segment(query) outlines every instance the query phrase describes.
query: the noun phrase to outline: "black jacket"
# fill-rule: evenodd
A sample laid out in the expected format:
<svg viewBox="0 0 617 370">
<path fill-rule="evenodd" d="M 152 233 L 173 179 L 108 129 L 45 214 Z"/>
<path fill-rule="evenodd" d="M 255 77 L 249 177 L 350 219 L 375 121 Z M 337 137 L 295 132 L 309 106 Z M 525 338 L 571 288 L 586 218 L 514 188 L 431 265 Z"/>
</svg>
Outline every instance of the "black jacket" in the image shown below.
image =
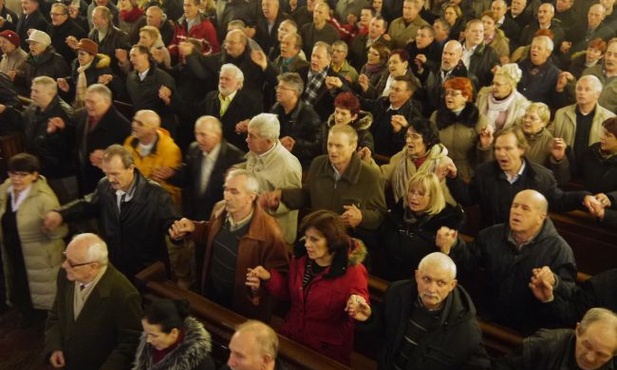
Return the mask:
<svg viewBox="0 0 617 370">
<path fill-rule="evenodd" d="M 50 24 L 47 32 L 52 40 L 52 44 L 58 53 L 64 58 L 68 64 L 76 58 L 76 51 L 67 45 L 66 40 L 67 36 L 73 36 L 78 40 L 87 37 L 87 32 L 80 27 L 72 18 L 69 17 L 62 25 L 56 26 Z"/>
<path fill-rule="evenodd" d="M 443 226 L 456 230 L 460 229 L 464 220 L 464 214 L 462 208 L 448 205 L 438 214 L 431 216 L 426 215 L 418 218 L 413 217 L 407 205 L 407 200 L 403 198 L 388 212 L 386 219 L 382 226 L 381 239 L 386 252 L 388 269 L 385 278 L 391 281 L 412 278 L 414 269 L 419 263 L 422 258 L 431 253 L 440 251 L 435 244 L 436 232 Z"/>
<path fill-rule="evenodd" d="M 477 46 L 470 58 L 470 64 L 469 71 L 477 77 L 479 85 L 475 87 L 492 85 L 493 75 L 492 69 L 496 66 L 500 65 L 499 57 L 495 51 L 491 46 L 490 46 L 483 43 Z"/>
<path fill-rule="evenodd" d="M 87 86 L 98 83 L 99 77 L 105 74 L 112 74 L 112 71 L 110 67 L 111 61 L 109 56 L 102 54 L 97 54 L 88 68 L 84 72 L 86 76 L 86 82 Z M 67 101 L 71 101 L 75 100 L 76 91 L 75 89 L 79 73 L 77 71 L 80 66 L 78 61 L 76 58 L 71 65 L 71 74 L 66 78 L 69 85 L 69 91 L 65 93 L 60 91 L 60 93 Z M 123 85 L 118 78 L 114 77 L 108 87 L 115 93 L 124 89 Z M 121 86 L 117 88 L 116 84 L 121 84 Z"/>
<path fill-rule="evenodd" d="M 118 61 L 115 55 L 116 49 L 123 49 L 129 51 L 131 47 L 128 34 L 122 30 L 114 26 L 110 26 L 103 40 L 99 40 L 98 35 L 98 31 L 94 30 L 91 30 L 88 37 L 99 45 L 98 51 L 99 53 L 108 55 L 111 59 L 111 68 L 117 76 L 122 76 L 124 74 L 118 65 Z"/>
<path fill-rule="evenodd" d="M 31 88 L 32 81 L 35 77 L 42 76 L 47 76 L 54 79 L 66 77 L 69 73 L 69 66 L 62 56 L 55 52 L 54 46 L 49 46 L 36 58 L 29 54 L 22 67 L 23 75 L 23 79 L 16 77 L 15 85 L 19 88 L 19 92 L 28 96 Z"/>
<path fill-rule="evenodd" d="M 374 101 L 371 108 L 364 101 L 363 104 L 366 108 L 372 109 L 373 118 L 373 122 L 370 129 L 375 141 L 375 152 L 379 154 L 385 155 L 390 157 L 397 153 L 403 148 L 405 141 L 406 129 L 402 129 L 398 132 L 394 132 L 391 123 L 391 117 L 396 114 L 404 116 L 409 124 L 413 120 L 421 117 L 420 109 L 417 108 L 414 100 L 410 99 L 396 111 L 389 110 L 390 104 L 389 97 L 380 97 Z"/>
<path fill-rule="evenodd" d="M 216 203 L 223 199 L 223 187 L 227 171 L 234 165 L 244 161 L 244 153 L 234 146 L 223 140 L 220 144 L 221 146 L 219 154 L 214 166 L 204 194 L 200 194 L 201 175 L 203 158 L 203 153 L 196 142 L 192 143 L 189 147 L 185 156 L 185 160 L 181 167 L 168 182 L 173 185 L 178 186 L 183 188 L 182 204 L 183 202 L 183 215 L 192 220 L 206 221 L 210 219 L 213 208 Z"/>
<path fill-rule="evenodd" d="M 142 82 L 136 70 L 131 71 L 127 76 L 126 81 L 126 89 L 131 102 L 135 111 L 145 109 L 149 109 L 158 113 L 161 118 L 162 126 L 170 131 L 174 118 L 173 114 L 169 108 L 159 97 L 159 90 L 161 86 L 167 86 L 173 93 L 176 89 L 175 80 L 166 72 L 156 66 L 156 63 L 150 63 L 150 68 Z"/>
<path fill-rule="evenodd" d="M 313 108 L 299 99 L 296 108 L 288 115 L 286 115 L 283 107 L 277 103 L 272 107 L 271 112 L 277 115 L 280 123 L 280 137 L 290 136 L 296 141 L 293 148 L 292 153 L 302 164 L 302 168 L 308 168 L 312 160 L 321 153 L 321 126 L 322 126 L 320 118 Z"/>
<path fill-rule="evenodd" d="M 20 16 L 16 26 L 16 32 L 20 38 L 20 45 L 23 50 L 27 52 L 29 51 L 29 45 L 27 41 L 29 37 L 27 31 L 30 29 L 34 29 L 46 32 L 48 28 L 49 24 L 45 17 L 40 9 L 38 9 L 33 12 L 27 17 L 23 14 Z"/>
<path fill-rule="evenodd" d="M 116 192 L 112 187 L 107 177 L 100 180 L 94 192 L 81 199 L 75 201 L 64 206 L 59 210 L 65 222 L 70 222 L 87 218 L 97 218 L 100 235 L 108 245 L 110 261 L 131 281 L 138 272 L 158 261 L 164 262 L 169 270 L 169 259 L 165 239 L 167 232 L 173 221 L 177 218 L 172 201 L 168 193 L 157 183 L 146 178 L 135 168 L 133 184 L 134 188 L 133 197 L 129 200 L 121 203 L 122 212 L 118 211 Z"/>
<path fill-rule="evenodd" d="M 482 340 L 482 334 L 475 316 L 476 312 L 473 302 L 465 290 L 460 286 L 456 286 L 446 299 L 439 321 L 438 325 L 424 335 L 408 364 L 407 368 L 419 370 L 472 369 L 490 369 L 490 364 Z M 384 336 L 383 352 L 379 360 L 378 369 L 383 370 L 391 370 L 393 362 L 400 350 L 410 315 L 418 295 L 416 284 L 414 280 L 404 280 L 392 283 L 386 292 L 384 298 L 384 312 L 377 320 L 381 319 L 383 323 Z"/>
<path fill-rule="evenodd" d="M 546 219 L 539 233 L 519 251 L 517 247 L 511 240 L 509 227 L 504 224 L 493 225 L 479 232 L 473 243 L 468 244 L 460 239 L 452 249 L 450 255 L 465 276 L 470 277 L 482 270 L 482 280 L 485 286 L 482 290 L 482 299 L 486 300 L 481 311 L 483 318 L 496 321 L 503 325 L 525 332 L 534 331 L 548 324 L 539 313 L 541 303 L 533 295 L 528 286 L 532 273 L 532 269 L 547 266 L 562 279 L 559 283 L 572 288 L 576 279 L 576 267 L 572 250 L 565 240 L 558 234 L 551 220 Z"/>
<path fill-rule="evenodd" d="M 188 317 L 184 320 L 184 324 L 180 329 L 183 335 L 181 342 L 158 362 L 154 364 L 154 357 L 155 349 L 151 344 L 147 343 L 147 332 L 142 333 L 133 364 L 132 370 L 166 370 L 170 369 L 179 370 L 215 370 L 214 362 L 211 356 L 212 343 L 210 335 L 199 321 L 192 317 Z"/>
<path fill-rule="evenodd" d="M 339 77 L 343 83 L 342 89 L 336 89 L 328 90 L 324 81 L 318 90 L 317 95 L 312 105 L 314 109 L 320 117 L 321 122 L 325 122 L 334 110 L 334 102 L 335 96 L 342 91 L 345 91 L 349 89 L 347 81 L 344 77 L 332 70 L 329 66 L 327 72 L 327 77 Z M 302 96 L 303 99 L 308 83 L 308 74 L 310 69 L 310 65 L 298 71 L 298 73 L 304 81 L 305 91 Z"/>
<path fill-rule="evenodd" d="M 559 329 L 553 330 L 541 329 L 532 336 L 525 339 L 519 349 L 503 358 L 498 360 L 493 369 L 498 370 L 536 370 L 559 369 L 579 369 L 575 357 L 575 346 L 576 338 L 574 330 L 570 329 Z M 617 368 L 617 360 L 614 358 L 606 364 L 597 370 L 612 370 Z"/>
<path fill-rule="evenodd" d="M 581 161 L 581 171 L 585 189 L 594 194 L 602 192 L 607 194 L 611 199 L 612 204 L 617 210 L 617 156 L 604 157 L 601 153 L 600 148 L 600 143 L 594 143 L 583 153 Z"/>
<path fill-rule="evenodd" d="M 3 17 L 5 20 L 4 24 L 0 27 L 0 32 L 7 30 L 11 30 L 15 31 L 17 23 L 18 23 L 18 17 L 15 12 L 9 9 L 5 5 L 0 11 L 0 17 Z"/>
<path fill-rule="evenodd" d="M 591 193 L 584 191 L 573 191 L 565 192 L 558 188 L 556 181 L 551 171 L 540 165 L 525 159 L 525 168 L 520 178 L 512 184 L 508 182 L 504 173 L 496 160 L 480 164 L 476 168 L 474 176 L 469 184 L 464 183 L 460 176 L 454 179 L 447 178 L 447 184 L 454 198 L 464 206 L 470 206 L 479 203 L 482 216 L 482 224 L 486 226 L 507 222 L 512 201 L 517 193 L 526 189 L 533 189 L 539 191 L 547 198 L 551 210 L 561 212 L 576 209 L 581 207 L 584 197 Z"/>
<path fill-rule="evenodd" d="M 36 105 L 32 104 L 22 113 L 23 123 L 24 138 L 26 150 L 37 157 L 41 164 L 41 169 L 40 173 L 49 179 L 54 179 L 63 178 L 76 175 L 76 171 L 75 128 L 73 121 L 73 110 L 69 105 L 57 96 L 56 96 L 45 110 L 41 111 Z M 65 128 L 51 133 L 47 132 L 48 122 L 50 118 L 59 117 L 65 122 Z"/>
</svg>

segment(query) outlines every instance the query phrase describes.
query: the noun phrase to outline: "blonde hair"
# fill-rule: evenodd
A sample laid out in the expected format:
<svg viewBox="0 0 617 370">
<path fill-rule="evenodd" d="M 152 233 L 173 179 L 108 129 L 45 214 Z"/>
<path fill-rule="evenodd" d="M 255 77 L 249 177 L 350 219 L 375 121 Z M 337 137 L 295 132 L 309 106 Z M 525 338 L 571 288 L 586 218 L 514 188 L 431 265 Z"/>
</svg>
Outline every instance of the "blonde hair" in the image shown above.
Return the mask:
<svg viewBox="0 0 617 370">
<path fill-rule="evenodd" d="M 408 192 L 416 188 L 422 190 L 429 196 L 429 200 L 427 208 L 425 212 L 429 215 L 435 215 L 441 212 L 445 208 L 446 204 L 445 199 L 441 185 L 437 175 L 431 172 L 416 172 L 409 180 L 407 187 Z"/>
</svg>

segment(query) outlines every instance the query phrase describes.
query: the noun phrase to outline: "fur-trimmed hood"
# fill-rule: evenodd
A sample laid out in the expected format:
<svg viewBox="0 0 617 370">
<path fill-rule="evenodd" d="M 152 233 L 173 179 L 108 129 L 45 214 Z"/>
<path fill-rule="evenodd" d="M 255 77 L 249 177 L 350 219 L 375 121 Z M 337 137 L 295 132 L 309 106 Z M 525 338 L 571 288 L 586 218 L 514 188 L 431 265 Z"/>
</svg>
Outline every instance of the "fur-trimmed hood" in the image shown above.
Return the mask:
<svg viewBox="0 0 617 370">
<path fill-rule="evenodd" d="M 210 334 L 205 329 L 202 324 L 192 317 L 187 317 L 184 322 L 184 328 L 182 329 L 184 334 L 184 339 L 175 349 L 170 352 L 157 364 L 153 364 L 153 355 L 154 349 L 146 340 L 146 332 L 142 333 L 133 364 L 132 370 L 192 370 L 204 368 L 204 363 L 211 362 L 210 355 L 212 346 Z"/>
<path fill-rule="evenodd" d="M 358 117 L 349 125 L 357 131 L 364 131 L 369 130 L 373 122 L 373 118 L 372 113 L 365 111 L 358 111 Z M 335 123 L 334 113 L 329 116 L 327 123 L 328 128 L 334 127 Z"/>
<path fill-rule="evenodd" d="M 477 107 L 472 103 L 468 102 L 464 108 L 458 116 L 453 112 L 448 109 L 444 106 L 439 108 L 436 115 L 436 124 L 438 129 L 441 130 L 446 128 L 456 123 L 459 123 L 467 127 L 475 127 L 478 122 L 479 116 L 479 111 Z"/>
<path fill-rule="evenodd" d="M 330 279 L 339 277 L 344 275 L 347 269 L 347 267 L 359 265 L 364 261 L 367 255 L 367 248 L 361 240 L 349 237 L 347 239 L 348 246 L 347 253 L 336 253 L 328 271 L 324 274 L 324 278 Z M 304 245 L 304 237 L 295 244 L 294 253 L 295 257 L 299 259 L 306 255 L 306 248 Z"/>
</svg>

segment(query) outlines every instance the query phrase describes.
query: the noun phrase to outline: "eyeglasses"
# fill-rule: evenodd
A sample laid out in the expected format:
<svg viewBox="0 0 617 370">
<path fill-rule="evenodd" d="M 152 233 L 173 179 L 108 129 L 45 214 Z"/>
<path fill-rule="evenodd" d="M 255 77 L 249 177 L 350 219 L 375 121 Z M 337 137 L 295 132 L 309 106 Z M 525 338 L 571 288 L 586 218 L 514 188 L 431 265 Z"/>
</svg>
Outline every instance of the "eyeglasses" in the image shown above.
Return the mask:
<svg viewBox="0 0 617 370">
<path fill-rule="evenodd" d="M 80 263 L 74 263 L 72 262 L 67 258 L 66 251 L 62 253 L 64 254 L 65 260 L 68 266 L 72 269 L 90 264 L 95 263 L 95 261 Z"/>
<path fill-rule="evenodd" d="M 51 12 L 50 15 L 51 17 L 58 16 L 64 16 L 69 14 L 59 13 L 55 13 Z"/>
<path fill-rule="evenodd" d="M 414 197 L 422 198 L 426 198 L 430 196 L 429 194 L 415 190 L 411 190 L 407 193 L 410 198 L 416 196 Z"/>
<path fill-rule="evenodd" d="M 419 140 L 423 138 L 422 135 L 421 135 L 417 133 L 409 133 L 407 134 L 406 134 L 405 138 L 413 140 Z"/>
<path fill-rule="evenodd" d="M 295 89 L 281 85 L 278 85 L 274 88 L 277 90 L 286 90 L 291 91 Z"/>
</svg>

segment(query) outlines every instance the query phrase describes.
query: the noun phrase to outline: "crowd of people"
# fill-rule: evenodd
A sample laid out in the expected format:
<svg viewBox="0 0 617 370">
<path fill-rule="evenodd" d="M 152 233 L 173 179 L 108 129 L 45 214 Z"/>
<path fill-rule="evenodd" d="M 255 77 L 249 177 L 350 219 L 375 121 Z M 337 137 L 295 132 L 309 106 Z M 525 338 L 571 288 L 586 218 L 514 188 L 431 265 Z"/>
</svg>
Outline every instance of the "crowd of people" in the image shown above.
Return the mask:
<svg viewBox="0 0 617 370">
<path fill-rule="evenodd" d="M 25 151 L 7 160 L 8 176 L 0 188 L 0 311 L 15 306 L 27 326 L 47 319 L 45 353 L 50 366 L 69 369 L 118 368 L 151 369 L 213 369 L 210 335 L 188 312 L 186 302 L 160 301 L 143 308 L 134 284 L 135 275 L 156 262 L 164 262 L 169 279 L 249 319 L 270 323 L 277 300 L 291 302 L 279 333 L 349 366 L 357 328 L 384 338 L 380 369 L 501 368 L 611 368 L 617 365 L 616 269 L 605 271 L 578 287 L 576 257 L 551 220 L 550 212 L 585 211 L 601 225 L 617 226 L 617 12 L 613 1 L 426 0 L 117 0 L 71 1 L 21 0 L 19 6 L 0 0 L 0 135 L 19 134 Z M 263 323 L 249 321 L 231 338 L 229 369 L 278 368 L 276 335 Z M 489 359 L 476 317 L 528 334 L 521 350 L 501 359 Z M 367 290 L 370 274 L 392 282 L 381 307 L 372 307 Z M 483 229 L 471 238 L 462 235 L 469 217 Z M 485 282 L 468 293 L 456 280 Z M 580 184 L 576 191 L 564 190 L 571 181 Z M 464 212 L 477 204 L 480 213 Z"/>
</svg>

